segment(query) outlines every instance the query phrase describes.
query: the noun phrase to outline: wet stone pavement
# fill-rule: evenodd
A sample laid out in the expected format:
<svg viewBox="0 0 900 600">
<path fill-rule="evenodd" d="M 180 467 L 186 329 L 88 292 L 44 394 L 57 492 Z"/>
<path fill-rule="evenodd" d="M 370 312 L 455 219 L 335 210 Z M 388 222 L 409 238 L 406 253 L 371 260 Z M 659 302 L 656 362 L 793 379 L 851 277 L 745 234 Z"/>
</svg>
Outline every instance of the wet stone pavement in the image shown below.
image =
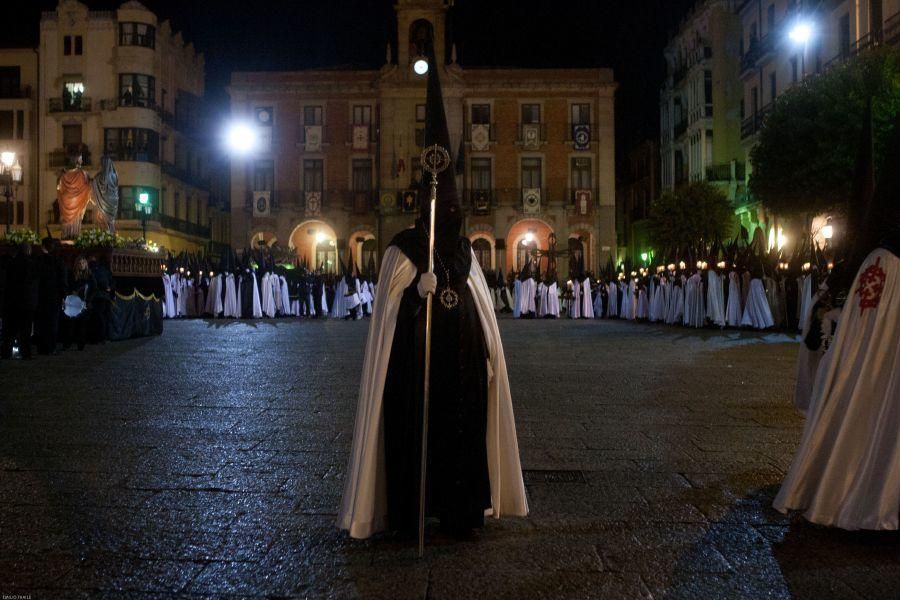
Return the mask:
<svg viewBox="0 0 900 600">
<path fill-rule="evenodd" d="M 235 323 L 197 321 L 167 322 L 163 337 L 104 345 L 52 358 L 0 363 L 0 595 L 32 598 L 250 595 L 260 596 L 398 598 L 714 598 L 889 598 L 900 589 L 900 539 L 896 534 L 848 533 L 822 529 L 776 513 L 769 507 L 801 434 L 802 420 L 790 405 L 796 344 L 784 335 L 686 330 L 618 322 L 501 322 L 512 382 L 522 460 L 532 514 L 528 519 L 492 521 L 470 540 L 449 540 L 430 528 L 425 559 L 416 559 L 414 546 L 388 536 L 359 543 L 333 528 L 350 446 L 367 323 L 274 321 Z"/>
</svg>

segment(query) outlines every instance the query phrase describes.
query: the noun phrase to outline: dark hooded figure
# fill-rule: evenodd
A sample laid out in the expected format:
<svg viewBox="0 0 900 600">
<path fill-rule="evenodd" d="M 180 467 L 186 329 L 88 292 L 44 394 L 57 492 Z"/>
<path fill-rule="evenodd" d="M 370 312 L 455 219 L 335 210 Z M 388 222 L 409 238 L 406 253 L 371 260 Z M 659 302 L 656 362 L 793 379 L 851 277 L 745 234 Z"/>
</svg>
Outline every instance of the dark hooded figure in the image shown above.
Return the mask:
<svg viewBox="0 0 900 600">
<path fill-rule="evenodd" d="M 56 353 L 56 349 L 59 332 L 59 321 L 62 303 L 66 293 L 67 275 L 65 266 L 57 252 L 57 241 L 52 238 L 43 238 L 42 243 L 42 253 L 37 260 L 39 279 L 38 305 L 35 320 L 35 329 L 38 340 L 38 350 L 40 354 L 47 354 Z"/>
<path fill-rule="evenodd" d="M 240 280 L 240 295 L 241 317 L 246 319 L 253 318 L 253 305 L 254 292 L 255 286 L 253 273 L 248 266 L 241 271 L 239 276 Z"/>
<path fill-rule="evenodd" d="M 525 515 L 527 511 L 505 366 L 491 295 L 468 239 L 460 235 L 463 215 L 456 191 L 452 165 L 438 175 L 433 274 L 429 272 L 429 173 L 419 196 L 423 210 L 414 227 L 396 235 L 384 255 L 368 340 L 351 458 L 338 524 L 353 537 L 363 538 L 387 528 L 409 535 L 418 527 L 427 299 L 433 293 L 430 389 L 428 430 L 426 515 L 440 519 L 442 528 L 456 535 L 482 526 L 485 514 Z M 437 73 L 440 66 L 431 61 L 426 108 L 425 148 L 435 144 L 449 150 L 450 144 Z"/>
<path fill-rule="evenodd" d="M 30 244 L 21 244 L 13 258 L 7 263 L 2 323 L 2 346 L 0 352 L 1 358 L 11 358 L 13 346 L 17 344 L 23 359 L 31 359 L 31 338 L 34 316 L 38 307 L 39 289 L 39 276 L 37 266 L 32 257 L 32 249 Z"/>
</svg>

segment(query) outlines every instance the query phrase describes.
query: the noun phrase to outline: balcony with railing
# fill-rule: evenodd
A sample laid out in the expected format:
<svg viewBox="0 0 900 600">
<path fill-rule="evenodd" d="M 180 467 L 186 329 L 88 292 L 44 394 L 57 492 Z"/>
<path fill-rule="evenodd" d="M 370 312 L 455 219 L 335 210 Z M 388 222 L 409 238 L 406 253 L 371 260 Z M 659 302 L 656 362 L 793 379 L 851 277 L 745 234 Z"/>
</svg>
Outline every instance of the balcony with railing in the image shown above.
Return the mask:
<svg viewBox="0 0 900 600">
<path fill-rule="evenodd" d="M 594 210 L 598 202 L 598 189 L 587 187 L 589 188 L 568 188 L 565 190 L 564 203 L 573 214 L 585 216 L 590 215 Z"/>
<path fill-rule="evenodd" d="M 595 123 L 567 123 L 565 138 L 565 142 L 571 143 L 575 141 L 575 127 L 587 127 L 590 137 L 590 141 L 594 141 L 599 126 Z"/>
<path fill-rule="evenodd" d="M 475 215 L 489 215 L 495 207 L 495 200 L 496 196 L 493 189 L 466 189 L 464 192 L 464 206 L 468 209 Z"/>
<path fill-rule="evenodd" d="M 208 176 L 205 177 L 190 170 L 183 169 L 168 161 L 161 161 L 160 168 L 162 173 L 199 189 L 208 191 L 210 186 L 210 180 Z"/>
<path fill-rule="evenodd" d="M 752 136 L 760 130 L 764 123 L 766 117 L 773 107 L 772 102 L 763 107 L 756 113 L 744 119 L 741 125 L 741 135 L 742 139 Z"/>
<path fill-rule="evenodd" d="M 674 138 L 678 138 L 686 132 L 688 125 L 688 121 L 685 119 L 683 119 L 677 122 L 676 122 L 673 128 L 673 132 Z"/>
<path fill-rule="evenodd" d="M 79 96 L 73 97 L 60 97 L 48 99 L 48 111 L 51 113 L 58 113 L 62 112 L 69 113 L 90 112 L 92 109 L 92 102 L 90 97 Z"/>
<path fill-rule="evenodd" d="M 193 222 L 180 219 L 163 214 L 159 214 L 158 219 L 161 227 L 198 237 L 210 238 L 210 228 L 207 226 L 203 226 Z"/>
<path fill-rule="evenodd" d="M 355 139 L 355 135 L 356 128 L 364 127 L 367 128 L 367 143 L 376 143 L 378 139 L 376 127 L 371 124 L 351 124 L 347 126 L 346 142 L 353 144 Z M 324 126 L 323 128 L 323 138 L 324 136 Z"/>
<path fill-rule="evenodd" d="M 883 26 L 883 36 L 885 44 L 894 45 L 900 45 L 900 13 L 899 11 L 885 20 Z"/>
<path fill-rule="evenodd" d="M 340 193 L 343 200 L 343 205 L 344 209 L 356 215 L 363 215 L 371 213 L 374 209 L 376 205 L 376 194 L 371 190 L 358 191 L 350 190 L 346 190 Z"/>
<path fill-rule="evenodd" d="M 8 85 L 0 85 L 0 99 L 25 99 L 32 98 L 33 93 L 31 86 L 19 87 Z"/>
<path fill-rule="evenodd" d="M 157 224 L 160 228 L 202 238 L 210 238 L 210 227 L 201 225 L 194 222 L 163 214 L 154 211 L 149 215 L 142 214 L 130 207 L 120 207 L 118 217 L 118 221 L 135 221 L 138 225 L 145 217 L 148 225 Z"/>
<path fill-rule="evenodd" d="M 130 145 L 126 144 L 108 143 L 103 152 L 115 161 L 159 163 L 158 149 L 158 145 L 150 144 L 134 144 Z"/>
<path fill-rule="evenodd" d="M 48 158 L 48 168 L 72 168 L 76 164 L 78 156 L 81 156 L 83 166 L 91 166 L 91 152 L 87 145 L 83 144 L 70 144 L 62 148 L 56 149 L 50 152 Z"/>
<path fill-rule="evenodd" d="M 517 130 L 517 142 L 522 145 L 537 144 L 541 144 L 547 142 L 547 128 L 546 123 L 519 123 Z"/>
<path fill-rule="evenodd" d="M 313 127 L 321 127 L 321 144 L 328 144 L 331 140 L 332 132 L 330 126 L 320 125 L 314 125 Z M 297 143 L 303 145 L 307 143 L 306 126 L 301 124 L 297 128 L 297 135 L 296 137 Z"/>
<path fill-rule="evenodd" d="M 485 125 L 488 129 L 488 141 L 494 144 L 497 140 L 497 124 L 492 122 L 493 123 L 467 123 L 464 129 L 464 142 L 472 142 L 472 129 L 474 125 Z"/>
<path fill-rule="evenodd" d="M 743 162 L 733 161 L 729 163 L 713 164 L 706 167 L 705 172 L 706 180 L 711 183 L 724 182 L 742 182 L 745 178 L 745 166 Z"/>
</svg>

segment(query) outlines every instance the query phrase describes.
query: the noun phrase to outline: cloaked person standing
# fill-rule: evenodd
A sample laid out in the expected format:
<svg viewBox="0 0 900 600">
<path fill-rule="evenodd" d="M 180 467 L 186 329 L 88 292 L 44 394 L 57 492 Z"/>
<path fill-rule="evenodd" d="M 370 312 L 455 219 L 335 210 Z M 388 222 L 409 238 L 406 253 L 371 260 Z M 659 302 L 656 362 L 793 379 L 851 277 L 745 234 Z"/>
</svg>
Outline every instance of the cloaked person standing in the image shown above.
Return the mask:
<svg viewBox="0 0 900 600">
<path fill-rule="evenodd" d="M 389 529 L 412 535 L 418 524 L 427 297 L 433 293 L 430 393 L 428 428 L 426 515 L 439 518 L 443 529 L 457 535 L 483 526 L 485 516 L 526 516 L 527 510 L 507 370 L 490 291 L 467 238 L 460 236 L 463 214 L 458 201 L 452 169 L 446 169 L 438 177 L 433 273 L 429 273 L 429 210 L 424 191 L 419 195 L 423 209 L 415 227 L 401 232 L 392 240 L 383 257 L 362 374 L 352 449 L 337 525 L 359 539 Z M 435 60 L 431 51 L 426 110 L 425 148 L 435 145 L 450 149 L 449 138 Z"/>
</svg>

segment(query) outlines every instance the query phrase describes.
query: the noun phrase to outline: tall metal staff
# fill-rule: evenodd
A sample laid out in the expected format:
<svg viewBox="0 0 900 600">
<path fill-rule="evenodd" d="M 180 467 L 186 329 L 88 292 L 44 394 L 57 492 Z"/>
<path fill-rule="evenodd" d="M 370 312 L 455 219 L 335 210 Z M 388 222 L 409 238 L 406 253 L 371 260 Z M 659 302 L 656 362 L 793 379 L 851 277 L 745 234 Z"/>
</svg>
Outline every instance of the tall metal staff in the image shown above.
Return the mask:
<svg viewBox="0 0 900 600">
<path fill-rule="evenodd" d="M 423 400 L 423 414 L 420 477 L 419 522 L 418 554 L 421 559 L 424 552 L 424 543 L 427 455 L 429 402 L 432 322 L 433 293 L 429 293 L 426 302 L 426 323 Z M 430 218 L 428 239 L 429 243 L 428 264 L 428 273 L 434 273 L 434 254 L 436 207 L 438 180 L 438 174 L 447 169 L 450 163 L 450 156 L 448 150 L 436 144 L 425 149 L 422 154 L 421 161 L 424 170 L 431 173 Z"/>
</svg>

